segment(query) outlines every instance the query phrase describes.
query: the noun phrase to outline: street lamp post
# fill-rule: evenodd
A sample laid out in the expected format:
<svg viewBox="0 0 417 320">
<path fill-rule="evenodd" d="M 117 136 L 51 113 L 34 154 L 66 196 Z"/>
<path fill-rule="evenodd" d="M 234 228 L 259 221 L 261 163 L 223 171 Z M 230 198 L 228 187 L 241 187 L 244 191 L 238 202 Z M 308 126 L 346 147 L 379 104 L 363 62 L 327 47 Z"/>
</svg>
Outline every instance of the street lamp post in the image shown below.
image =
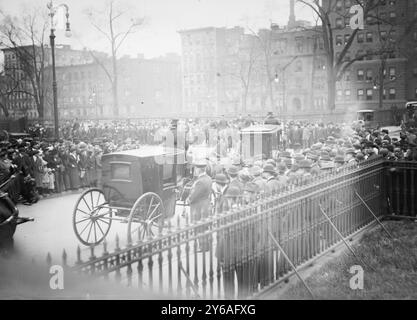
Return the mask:
<svg viewBox="0 0 417 320">
<path fill-rule="evenodd" d="M 54 6 L 52 0 L 46 5 L 49 10 L 49 15 L 51 19 L 51 26 L 50 41 L 52 60 L 52 72 L 53 80 L 52 84 L 53 96 L 54 120 L 55 138 L 59 140 L 59 129 L 58 108 L 57 85 L 56 77 L 55 58 L 55 29 L 54 16 L 56 15 L 57 11 L 60 7 L 64 7 L 66 11 L 66 24 L 65 35 L 70 38 L 71 34 L 69 19 L 69 7 L 65 4 L 61 4 L 57 6 Z"/>
</svg>

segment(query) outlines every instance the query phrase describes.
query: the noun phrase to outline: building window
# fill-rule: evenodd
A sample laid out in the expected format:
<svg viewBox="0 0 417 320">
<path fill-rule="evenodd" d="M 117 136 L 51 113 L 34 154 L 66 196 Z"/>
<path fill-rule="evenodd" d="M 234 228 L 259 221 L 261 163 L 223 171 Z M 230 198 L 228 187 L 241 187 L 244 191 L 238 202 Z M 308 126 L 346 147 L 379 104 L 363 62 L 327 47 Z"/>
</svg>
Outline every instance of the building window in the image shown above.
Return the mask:
<svg viewBox="0 0 417 320">
<path fill-rule="evenodd" d="M 350 34 L 345 34 L 344 37 L 344 43 L 347 44 L 351 36 Z"/>
<path fill-rule="evenodd" d="M 359 81 L 363 81 L 364 79 L 364 70 L 360 69 L 357 71 L 357 80 Z"/>
<path fill-rule="evenodd" d="M 345 17 L 345 28 L 351 27 L 350 26 L 350 17 L 348 16 L 349 17 Z"/>
<path fill-rule="evenodd" d="M 366 94 L 366 100 L 371 101 L 369 100 L 373 100 L 373 89 L 367 89 Z"/>
<path fill-rule="evenodd" d="M 366 35 L 366 42 L 371 43 L 373 42 L 373 33 L 371 32 L 367 32 Z"/>
<path fill-rule="evenodd" d="M 344 20 L 341 18 L 337 18 L 336 21 L 336 28 L 342 29 L 343 28 L 343 24 Z"/>
<path fill-rule="evenodd" d="M 342 90 L 337 90 L 337 99 L 338 101 L 342 100 L 343 92 Z"/>
<path fill-rule="evenodd" d="M 373 70 L 369 69 L 368 69 L 366 73 L 366 80 L 368 81 L 372 81 L 373 79 Z"/>
<path fill-rule="evenodd" d="M 396 43 L 394 42 L 396 42 L 396 32 L 395 30 L 391 30 L 389 33 L 389 38 L 390 42 Z"/>
<path fill-rule="evenodd" d="M 343 7 L 343 1 L 341 0 L 337 0 L 336 5 L 336 9 L 339 11 L 341 11 Z"/>
<path fill-rule="evenodd" d="M 351 98 L 351 90 L 350 89 L 346 89 L 345 92 L 345 94 L 346 100 L 350 100 Z"/>
<path fill-rule="evenodd" d="M 358 89 L 357 94 L 358 100 L 362 100 L 364 95 L 364 90 L 362 89 Z"/>
<path fill-rule="evenodd" d="M 395 23 L 396 21 L 396 16 L 397 18 L 396 13 L 397 12 L 391 12 L 390 11 L 389 16 L 390 23 Z"/>
<path fill-rule="evenodd" d="M 396 76 L 396 68 L 394 67 L 390 67 L 389 70 L 390 80 L 395 80 Z"/>
<path fill-rule="evenodd" d="M 337 46 L 341 46 L 343 44 L 343 40 L 342 35 L 337 35 L 336 38 L 336 44 Z"/>
<path fill-rule="evenodd" d="M 391 88 L 389 91 L 389 99 L 391 100 L 395 100 L 396 98 L 396 90 L 395 88 Z"/>
<path fill-rule="evenodd" d="M 381 31 L 380 33 L 380 37 L 382 41 L 386 41 L 387 39 L 387 32 L 385 31 Z"/>
<path fill-rule="evenodd" d="M 350 70 L 346 70 L 345 73 L 345 81 L 350 81 L 351 77 L 351 73 Z"/>
</svg>

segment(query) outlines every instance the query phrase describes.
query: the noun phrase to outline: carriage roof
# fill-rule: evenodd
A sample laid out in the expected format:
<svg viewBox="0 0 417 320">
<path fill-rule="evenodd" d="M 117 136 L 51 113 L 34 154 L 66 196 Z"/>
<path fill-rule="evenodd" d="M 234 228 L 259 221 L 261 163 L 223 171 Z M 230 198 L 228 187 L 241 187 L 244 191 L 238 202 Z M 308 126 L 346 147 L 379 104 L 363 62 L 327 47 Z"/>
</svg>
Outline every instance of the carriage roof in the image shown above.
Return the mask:
<svg viewBox="0 0 417 320">
<path fill-rule="evenodd" d="M 171 156 L 184 154 L 184 150 L 180 149 L 169 148 L 161 146 L 144 146 L 138 149 L 122 151 L 119 151 L 104 155 L 103 157 L 108 156 L 120 155 L 123 156 L 123 155 L 128 156 L 140 158 L 146 158 L 158 156 L 168 156 L 173 155 Z"/>
<path fill-rule="evenodd" d="M 261 133 L 262 134 L 270 134 L 277 133 L 281 128 L 280 126 L 276 125 L 254 125 L 256 126 L 251 126 L 247 128 L 242 129 L 241 132 L 243 134 Z"/>
<path fill-rule="evenodd" d="M 375 113 L 375 110 L 371 110 L 369 109 L 367 110 L 360 110 L 356 112 L 358 113 Z"/>
</svg>

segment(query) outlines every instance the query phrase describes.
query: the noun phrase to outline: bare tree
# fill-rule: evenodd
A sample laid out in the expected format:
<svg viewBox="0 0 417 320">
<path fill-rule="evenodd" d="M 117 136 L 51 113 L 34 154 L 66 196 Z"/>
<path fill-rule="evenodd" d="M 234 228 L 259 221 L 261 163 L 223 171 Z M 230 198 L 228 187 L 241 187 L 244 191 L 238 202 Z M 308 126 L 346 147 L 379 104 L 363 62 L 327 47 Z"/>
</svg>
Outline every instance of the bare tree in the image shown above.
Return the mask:
<svg viewBox="0 0 417 320">
<path fill-rule="evenodd" d="M 259 51 L 258 40 L 251 35 L 245 35 L 245 36 L 240 45 L 238 55 L 231 58 L 232 62 L 225 66 L 225 76 L 229 76 L 232 80 L 238 81 L 241 88 L 241 98 L 242 103 L 241 108 L 242 112 L 247 112 L 247 102 L 249 93 L 253 85 L 255 75 L 261 67 L 259 64 L 261 61 L 261 57 L 263 53 Z"/>
<path fill-rule="evenodd" d="M 12 50 L 16 60 L 10 65 L 6 66 L 4 70 L 5 76 L 4 80 L 7 82 L 5 95 L 8 97 L 14 94 L 22 94 L 33 98 L 40 118 L 44 118 L 44 110 L 45 104 L 50 88 L 47 81 L 48 75 L 46 70 L 49 60 L 48 50 L 46 47 L 48 23 L 47 17 L 39 14 L 36 9 L 31 13 L 26 13 L 20 18 L 12 17 L 0 11 L 1 22 L 0 23 L 0 42 L 3 48 Z"/>
<path fill-rule="evenodd" d="M 275 100 L 273 87 L 273 83 L 275 79 L 273 73 L 272 60 L 273 48 L 272 33 L 268 30 L 261 32 L 257 33 L 253 31 L 253 30 L 249 28 L 250 32 L 257 38 L 258 42 L 263 54 L 263 58 L 264 66 L 266 87 L 268 92 L 271 108 L 275 108 Z"/>
<path fill-rule="evenodd" d="M 329 110 L 334 110 L 336 105 L 336 84 L 343 76 L 352 64 L 369 56 L 376 54 L 369 52 L 355 56 L 354 58 L 346 59 L 349 51 L 360 29 L 354 29 L 345 42 L 342 51 L 336 55 L 335 31 L 339 28 L 332 23 L 333 17 L 340 17 L 344 23 L 345 19 L 349 17 L 349 11 L 337 10 L 337 1 L 302 0 L 297 1 L 310 8 L 318 18 L 320 24 L 315 28 L 320 34 L 323 41 L 326 58 L 327 81 L 328 97 L 327 101 Z M 364 20 L 371 16 L 374 12 L 381 4 L 382 0 L 371 0 L 365 1 L 357 0 L 353 0 L 351 5 L 359 5 L 363 10 L 363 14 Z"/>
<path fill-rule="evenodd" d="M 92 25 L 109 43 L 111 52 L 111 68 L 109 68 L 105 61 L 98 58 L 94 53 L 90 51 L 93 58 L 103 69 L 111 84 L 113 101 L 112 100 L 113 114 L 114 116 L 118 116 L 119 112 L 118 107 L 118 66 L 117 61 L 119 50 L 129 36 L 130 35 L 138 31 L 139 27 L 144 24 L 144 18 L 128 18 L 129 12 L 128 8 L 122 9 L 124 10 L 118 8 L 115 0 L 111 0 L 106 3 L 106 6 L 103 12 L 94 12 L 91 8 L 87 13 L 88 16 Z"/>
</svg>

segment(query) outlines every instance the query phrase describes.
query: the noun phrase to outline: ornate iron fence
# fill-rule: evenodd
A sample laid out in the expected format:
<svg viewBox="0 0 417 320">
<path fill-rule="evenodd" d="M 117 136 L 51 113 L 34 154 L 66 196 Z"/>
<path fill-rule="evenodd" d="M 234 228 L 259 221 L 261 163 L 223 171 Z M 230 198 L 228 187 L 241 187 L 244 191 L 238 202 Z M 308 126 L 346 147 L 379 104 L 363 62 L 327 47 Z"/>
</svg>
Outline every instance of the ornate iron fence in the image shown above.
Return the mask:
<svg viewBox="0 0 417 320">
<path fill-rule="evenodd" d="M 416 214 L 415 182 L 417 177 L 417 162 L 388 162 L 376 157 L 357 166 L 346 167 L 318 177 L 307 184 L 289 187 L 274 195 L 262 198 L 255 202 L 223 214 L 217 214 L 207 219 L 174 229 L 170 224 L 168 232 L 148 241 L 129 245 L 121 249 L 116 238 L 116 249 L 110 253 L 107 249 L 107 242 L 103 243 L 103 254 L 96 258 L 94 246 L 87 261 L 82 261 L 80 248 L 77 253 L 77 263 L 72 269 L 95 276 L 108 278 L 112 277 L 119 282 L 145 290 L 178 297 L 221 299 L 248 298 L 266 289 L 293 271 L 277 247 L 275 241 L 280 245 L 293 264 L 298 267 L 325 253 L 375 221 L 375 217 L 394 213 Z"/>
</svg>

